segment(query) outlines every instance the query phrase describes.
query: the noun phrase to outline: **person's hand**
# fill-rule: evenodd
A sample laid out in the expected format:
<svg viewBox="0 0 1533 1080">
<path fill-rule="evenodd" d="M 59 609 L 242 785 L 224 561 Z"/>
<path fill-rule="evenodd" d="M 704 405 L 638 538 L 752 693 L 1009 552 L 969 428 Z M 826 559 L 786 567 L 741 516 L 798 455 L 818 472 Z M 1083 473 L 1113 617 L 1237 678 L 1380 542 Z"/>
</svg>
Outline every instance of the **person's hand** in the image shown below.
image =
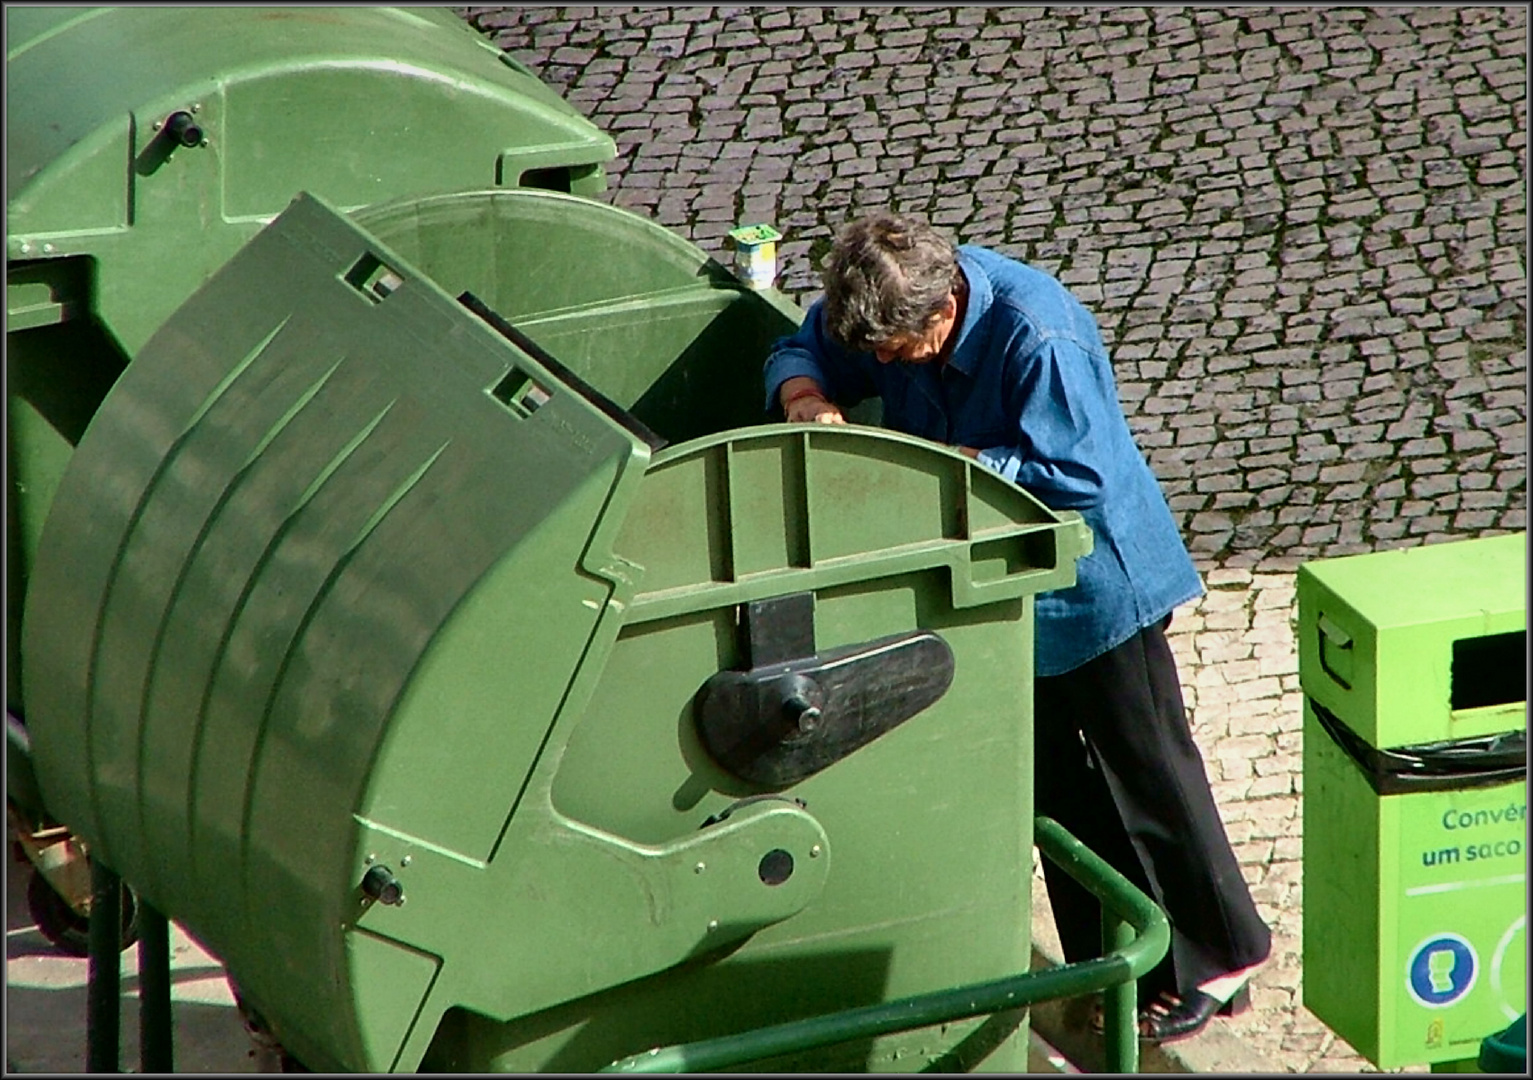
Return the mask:
<svg viewBox="0 0 1533 1080">
<path fill-rule="evenodd" d="M 971 459 L 977 460 L 980 452 L 977 448 L 962 446 L 954 446 L 958 451 L 965 456 Z"/>
<path fill-rule="evenodd" d="M 807 396 L 793 402 L 786 411 L 786 417 L 789 422 L 803 422 L 837 424 L 846 424 L 847 422 L 842 412 L 837 406 L 821 397 Z"/>
<path fill-rule="evenodd" d="M 818 383 L 807 377 L 795 377 L 784 382 L 779 394 L 786 420 L 790 422 L 811 423 L 845 424 L 846 420 L 840 409 L 826 398 Z"/>
</svg>

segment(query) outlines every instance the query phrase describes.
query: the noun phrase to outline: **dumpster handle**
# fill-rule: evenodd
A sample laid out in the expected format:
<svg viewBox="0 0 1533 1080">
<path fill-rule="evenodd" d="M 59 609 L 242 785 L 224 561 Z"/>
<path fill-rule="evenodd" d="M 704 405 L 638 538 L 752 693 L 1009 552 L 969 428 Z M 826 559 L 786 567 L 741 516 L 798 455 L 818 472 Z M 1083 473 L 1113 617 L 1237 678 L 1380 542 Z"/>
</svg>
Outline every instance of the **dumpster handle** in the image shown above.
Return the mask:
<svg viewBox="0 0 1533 1080">
<path fill-rule="evenodd" d="M 1102 905 L 1104 942 L 1114 946 L 1103 956 L 1089 960 L 729 1035 L 654 1049 L 616 1061 L 600 1072 L 708 1072 L 776 1056 L 951 1021 L 1113 987 L 1105 996 L 1107 1070 L 1115 1072 L 1137 1072 L 1136 981 L 1165 955 L 1170 943 L 1169 923 L 1160 908 L 1054 820 L 1035 817 L 1035 840 L 1041 852 L 1100 900 Z"/>
</svg>

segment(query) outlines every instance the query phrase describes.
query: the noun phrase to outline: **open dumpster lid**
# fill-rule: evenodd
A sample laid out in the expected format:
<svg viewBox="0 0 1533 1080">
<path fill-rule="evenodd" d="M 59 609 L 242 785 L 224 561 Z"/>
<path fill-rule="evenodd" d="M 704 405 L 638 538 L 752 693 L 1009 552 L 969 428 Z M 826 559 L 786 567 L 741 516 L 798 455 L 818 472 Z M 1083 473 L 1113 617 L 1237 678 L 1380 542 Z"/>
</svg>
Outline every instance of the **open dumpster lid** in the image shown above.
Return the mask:
<svg viewBox="0 0 1533 1080">
<path fill-rule="evenodd" d="M 623 583 L 625 571 L 603 538 L 620 524 L 657 439 L 470 297 L 455 299 L 318 198 L 302 194 L 164 324 L 113 388 L 82 438 L 58 490 L 30 586 L 23 644 L 27 716 L 47 803 L 125 873 L 140 863 L 134 831 L 112 828 L 144 800 L 222 799 L 224 782 L 258 788 L 260 777 L 214 777 L 214 762 L 144 768 L 140 756 L 188 725 L 235 725 L 259 744 L 287 713 L 333 717 L 336 731 L 308 733 L 336 745 L 308 748 L 338 770 L 336 813 L 349 813 L 367 764 L 346 757 L 380 729 L 430 640 L 482 576 L 520 544 L 570 554 L 537 584 L 541 603 L 586 611 L 592 582 Z M 102 732 L 144 731 L 140 746 Z M 178 791 L 150 790 L 174 771 Z"/>
</svg>

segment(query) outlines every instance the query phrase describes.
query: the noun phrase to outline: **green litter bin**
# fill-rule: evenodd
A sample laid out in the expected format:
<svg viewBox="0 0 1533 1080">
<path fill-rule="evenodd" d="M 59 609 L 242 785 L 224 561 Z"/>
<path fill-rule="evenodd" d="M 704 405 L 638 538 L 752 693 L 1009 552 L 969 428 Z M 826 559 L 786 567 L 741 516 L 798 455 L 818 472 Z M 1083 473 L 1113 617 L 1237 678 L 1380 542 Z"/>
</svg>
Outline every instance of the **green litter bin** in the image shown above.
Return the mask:
<svg viewBox="0 0 1533 1080">
<path fill-rule="evenodd" d="M 631 1054 L 1025 972 L 1030 955 L 1032 596 L 1071 583 L 1090 531 L 947 448 L 876 428 L 758 424 L 761 360 L 801 313 L 636 215 L 566 194 L 488 190 L 396 204 L 348 219 L 318 198 L 300 197 L 173 315 L 111 390 L 62 476 L 29 594 L 22 646 L 28 717 L 43 795 L 127 882 L 211 949 L 289 1053 L 317 1071 L 592 1071 Z M 1026 1013 L 1011 1009 L 757 1063 L 764 1070 L 1026 1069 Z"/>
<path fill-rule="evenodd" d="M 1526 534 L 1516 534 L 1310 562 L 1298 569 L 1299 663 L 1304 700 L 1303 997 L 1306 1006 L 1379 1068 L 1471 1061 L 1486 1038 L 1526 1010 Z"/>
</svg>

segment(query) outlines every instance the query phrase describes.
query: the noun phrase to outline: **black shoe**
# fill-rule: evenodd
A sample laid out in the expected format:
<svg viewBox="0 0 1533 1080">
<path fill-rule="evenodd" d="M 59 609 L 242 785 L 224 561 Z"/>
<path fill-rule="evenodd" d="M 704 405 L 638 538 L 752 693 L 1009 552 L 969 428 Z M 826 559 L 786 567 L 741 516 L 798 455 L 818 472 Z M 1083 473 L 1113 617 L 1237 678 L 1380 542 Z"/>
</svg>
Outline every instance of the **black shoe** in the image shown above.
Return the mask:
<svg viewBox="0 0 1533 1080">
<path fill-rule="evenodd" d="M 1141 1041 L 1151 1045 L 1170 1043 L 1189 1038 L 1201 1031 L 1215 1015 L 1232 1016 L 1245 1012 L 1250 1006 L 1249 983 L 1240 986 L 1227 1001 L 1222 1002 L 1201 990 L 1195 991 L 1185 999 L 1179 999 L 1164 993 L 1155 1001 L 1139 1010 L 1139 1029 Z"/>
</svg>

